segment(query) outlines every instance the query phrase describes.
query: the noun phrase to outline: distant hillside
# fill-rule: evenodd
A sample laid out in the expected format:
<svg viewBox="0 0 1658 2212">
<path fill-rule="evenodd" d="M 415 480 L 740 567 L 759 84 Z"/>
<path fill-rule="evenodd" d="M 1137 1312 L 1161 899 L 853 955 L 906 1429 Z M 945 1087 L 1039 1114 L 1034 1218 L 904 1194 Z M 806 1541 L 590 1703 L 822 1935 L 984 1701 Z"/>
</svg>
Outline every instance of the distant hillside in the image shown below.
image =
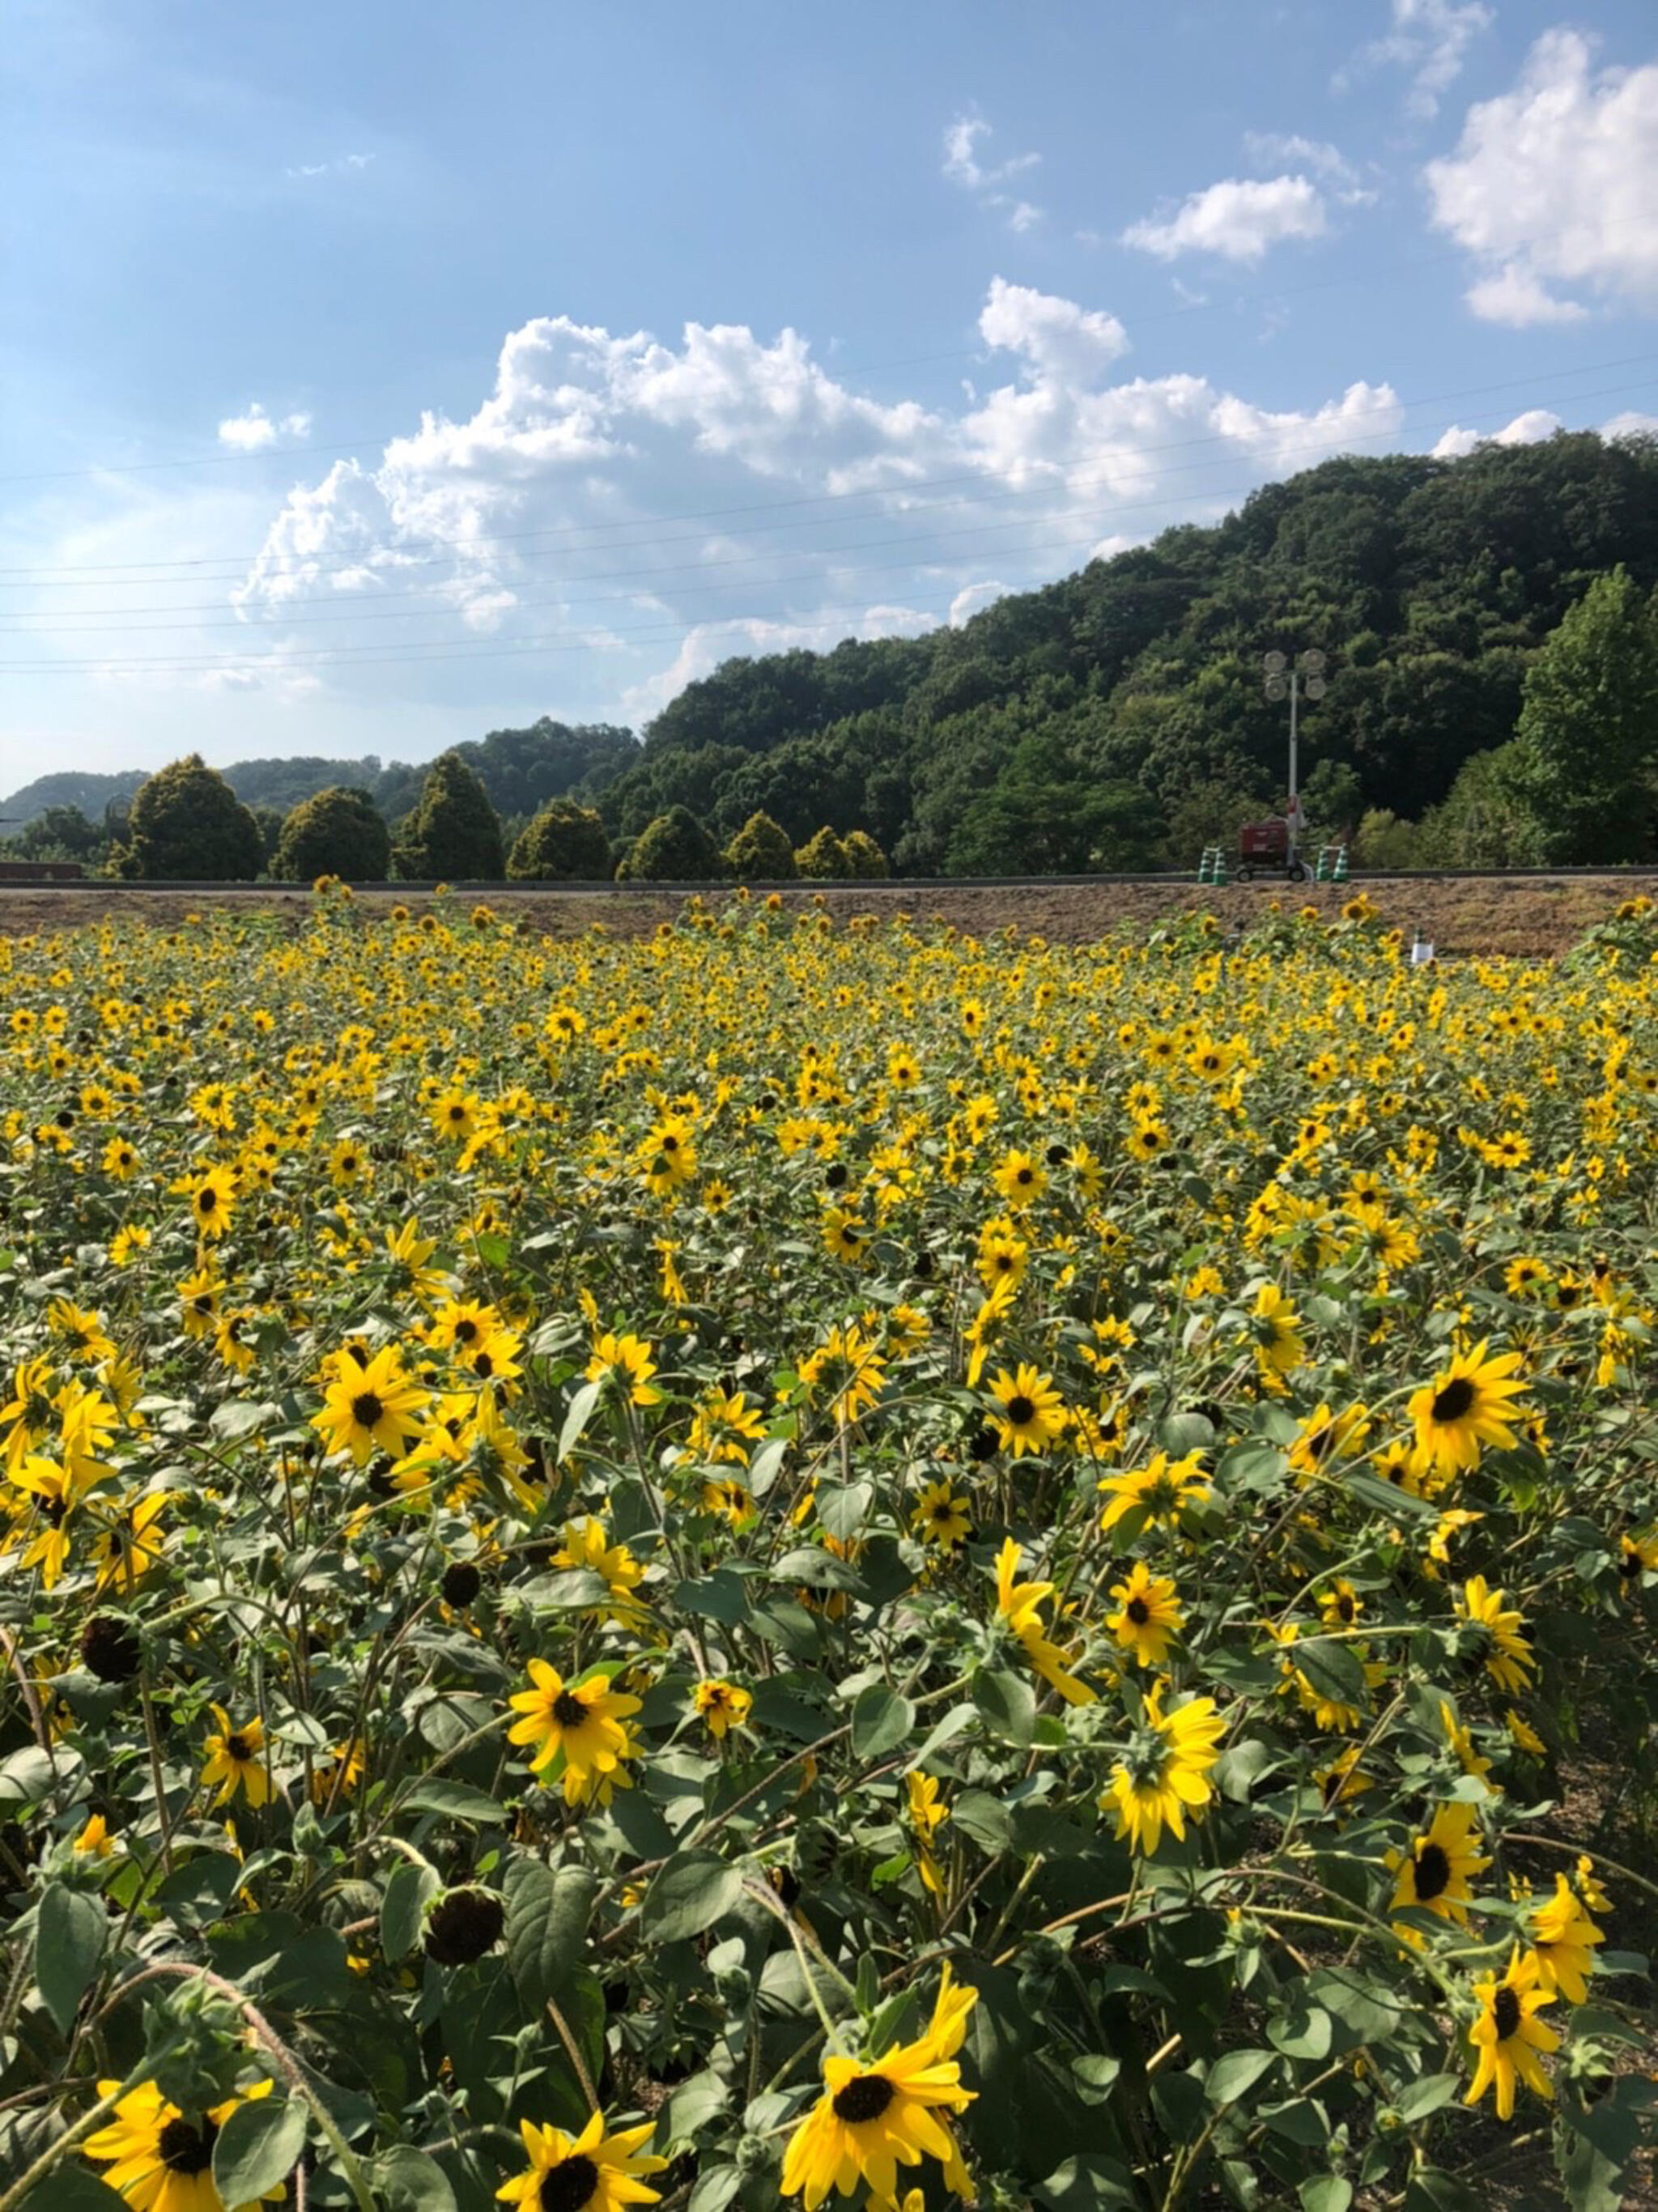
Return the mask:
<svg viewBox="0 0 1658 2212">
<path fill-rule="evenodd" d="M 1594 577 L 1622 562 L 1644 589 L 1658 582 L 1658 440 L 1581 433 L 1523 447 L 1482 447 L 1465 459 L 1341 458 L 1262 490 L 1213 527 L 1182 526 L 1038 591 L 1002 599 L 957 629 L 729 662 L 680 693 L 649 726 L 637 765 L 604 793 L 600 808 L 614 834 L 630 836 L 665 807 L 686 803 L 723 839 L 762 808 L 799 843 L 820 824 L 867 830 L 906 875 L 1129 865 L 1151 854 L 1188 866 L 1203 844 L 1284 791 L 1287 708 L 1264 697 L 1261 655 L 1316 647 L 1329 655 L 1328 693 L 1304 715 L 1302 765 L 1317 821 L 1347 824 L 1369 807 L 1414 817 L 1445 799 L 1463 763 L 1512 736 L 1528 660 Z"/>
<path fill-rule="evenodd" d="M 532 814 L 551 799 L 572 794 L 591 801 L 638 759 L 638 744 L 630 730 L 606 726 L 568 726 L 544 718 L 527 729 L 497 731 L 456 747 L 476 768 L 497 811 L 508 817 Z M 367 789 L 386 819 L 394 822 L 414 806 L 428 763 L 383 763 L 371 754 L 355 760 L 302 757 L 251 760 L 229 766 L 222 771 L 239 797 L 250 806 L 285 813 L 317 791 L 339 784 Z M 17 818 L 3 826 L 9 836 L 54 806 L 74 806 L 95 823 L 110 799 L 130 798 L 145 779 L 141 771 L 106 775 L 64 773 L 39 778 L 0 803 L 0 814 Z"/>
</svg>

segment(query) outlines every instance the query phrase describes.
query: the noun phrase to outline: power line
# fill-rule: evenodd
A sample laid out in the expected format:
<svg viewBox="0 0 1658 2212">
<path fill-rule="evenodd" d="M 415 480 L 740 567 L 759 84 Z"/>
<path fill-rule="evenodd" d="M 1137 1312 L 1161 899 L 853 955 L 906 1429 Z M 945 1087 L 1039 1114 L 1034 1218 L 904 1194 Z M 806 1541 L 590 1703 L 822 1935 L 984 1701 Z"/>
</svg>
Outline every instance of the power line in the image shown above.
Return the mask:
<svg viewBox="0 0 1658 2212">
<path fill-rule="evenodd" d="M 479 538 L 444 538 L 420 532 L 422 542 L 463 552 L 544 538 L 590 537 L 599 532 L 653 529 L 665 522 L 713 520 L 748 514 L 777 514 L 805 507 L 838 506 L 851 499 L 902 498 L 908 493 L 1003 477 L 1005 470 L 987 466 L 932 478 L 915 478 L 774 501 L 592 523 L 537 526 L 519 532 L 497 532 Z M 236 581 L 247 565 L 265 558 L 263 549 L 246 555 L 223 554 L 149 562 L 0 567 L 0 585 L 11 577 L 66 587 L 106 588 L 114 576 L 158 568 L 227 567 L 228 575 L 203 580 Z M 1560 380 L 1654 362 L 1658 354 L 1649 351 L 1565 369 L 1455 389 L 1397 404 L 1406 412 L 1499 392 L 1535 389 Z M 1148 446 L 1080 447 L 1072 459 L 1138 459 L 1148 455 L 1236 442 L 1236 433 L 1223 431 Z M 343 573 L 362 567 L 361 559 L 319 564 L 293 555 L 292 562 L 316 574 Z M 448 557 L 447 553 L 410 557 L 400 565 L 434 565 Z M 152 579 L 158 584 L 204 580 L 193 576 Z M 1350 422 L 1393 410 L 1374 408 L 1346 419 Z M 750 526 L 751 529 L 795 526 L 781 522 Z M 1605 395 L 1568 392 L 1563 401 Z"/>
</svg>

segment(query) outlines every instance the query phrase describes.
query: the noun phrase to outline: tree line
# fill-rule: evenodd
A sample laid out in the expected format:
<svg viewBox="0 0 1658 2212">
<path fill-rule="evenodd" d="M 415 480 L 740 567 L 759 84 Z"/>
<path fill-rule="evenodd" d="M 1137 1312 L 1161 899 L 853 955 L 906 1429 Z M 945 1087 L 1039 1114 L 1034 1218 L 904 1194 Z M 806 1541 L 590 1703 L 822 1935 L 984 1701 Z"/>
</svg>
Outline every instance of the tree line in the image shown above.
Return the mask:
<svg viewBox="0 0 1658 2212">
<path fill-rule="evenodd" d="M 1303 719 L 1303 793 L 1312 836 L 1346 840 L 1360 864 L 1384 866 L 1637 862 L 1658 853 L 1658 439 L 1564 433 L 1531 447 L 1483 447 L 1467 458 L 1341 458 L 1260 491 L 1214 526 L 1182 526 L 1035 592 L 1007 596 L 962 625 L 925 635 L 731 660 L 680 693 L 644 732 L 544 721 L 455 749 L 501 823 L 501 860 L 569 858 L 598 872 L 655 871 L 671 852 L 680 876 L 806 872 L 860 838 L 908 875 L 1064 872 L 1161 865 L 1182 868 L 1284 798 L 1285 710 L 1264 696 L 1262 655 L 1318 646 L 1329 658 L 1327 693 Z M 428 770 L 364 762 L 248 762 L 225 773 L 257 817 L 267 870 L 300 807 L 350 789 L 386 826 L 393 868 L 421 848 Z M 13 842 L 96 860 L 123 837 L 120 801 L 108 823 L 55 810 Z M 536 823 L 559 804 L 596 819 L 578 839 Z"/>
</svg>

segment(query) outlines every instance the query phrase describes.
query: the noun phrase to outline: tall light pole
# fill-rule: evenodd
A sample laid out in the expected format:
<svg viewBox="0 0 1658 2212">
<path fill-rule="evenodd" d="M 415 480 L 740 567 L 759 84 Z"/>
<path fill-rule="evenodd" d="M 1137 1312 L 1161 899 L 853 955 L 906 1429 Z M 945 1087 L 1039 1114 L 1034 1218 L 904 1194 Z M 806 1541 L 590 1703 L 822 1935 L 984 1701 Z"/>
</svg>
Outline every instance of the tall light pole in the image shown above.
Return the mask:
<svg viewBox="0 0 1658 2212">
<path fill-rule="evenodd" d="M 1302 652 L 1292 666 L 1283 652 L 1267 652 L 1263 661 L 1266 695 L 1269 701 L 1280 702 L 1287 696 L 1290 705 L 1288 776 L 1289 798 L 1286 816 L 1290 833 L 1288 858 L 1292 863 L 1296 856 L 1296 839 L 1302 823 L 1298 789 L 1298 706 L 1303 692 L 1309 703 L 1322 698 L 1326 690 L 1327 656 L 1318 649 Z"/>
</svg>

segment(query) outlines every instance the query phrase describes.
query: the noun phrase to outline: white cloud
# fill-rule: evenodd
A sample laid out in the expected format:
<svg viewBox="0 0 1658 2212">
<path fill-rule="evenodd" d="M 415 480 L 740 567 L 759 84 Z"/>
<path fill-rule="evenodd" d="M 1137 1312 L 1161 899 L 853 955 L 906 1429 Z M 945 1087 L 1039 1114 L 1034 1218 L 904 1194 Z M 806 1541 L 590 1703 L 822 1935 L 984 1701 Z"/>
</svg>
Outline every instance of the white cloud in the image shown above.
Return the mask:
<svg viewBox="0 0 1658 2212">
<path fill-rule="evenodd" d="M 1297 134 L 1264 133 L 1252 131 L 1245 134 L 1244 145 L 1249 159 L 1258 167 L 1283 168 L 1287 165 L 1310 173 L 1324 180 L 1343 205 L 1372 204 L 1379 195 L 1363 185 L 1359 171 L 1330 143 L 1315 141 Z"/>
<path fill-rule="evenodd" d="M 252 453 L 273 445 L 280 434 L 303 441 L 309 434 L 313 419 L 307 412 L 292 412 L 280 418 L 271 418 L 259 402 L 253 402 L 244 415 L 220 421 L 216 433 L 220 442 L 236 450 Z"/>
<path fill-rule="evenodd" d="M 960 628 L 974 615 L 1007 594 L 1009 587 L 1000 580 L 986 580 L 965 586 L 956 593 L 950 605 L 947 619 L 950 628 Z"/>
<path fill-rule="evenodd" d="M 993 278 L 977 326 L 989 346 L 1023 356 L 1034 374 L 1051 373 L 1072 382 L 1087 382 L 1129 349 L 1128 337 L 1119 319 L 1102 310 L 1086 310 L 1068 300 L 1011 283 L 999 276 Z"/>
<path fill-rule="evenodd" d="M 375 158 L 374 153 L 349 153 L 340 158 L 315 163 L 294 165 L 285 168 L 284 173 L 292 179 L 311 179 L 331 174 L 343 174 L 361 172 L 372 164 Z"/>
<path fill-rule="evenodd" d="M 1430 121 L 1437 112 L 1441 98 L 1461 73 L 1470 44 L 1496 22 L 1496 9 L 1481 0 L 1392 0 L 1392 30 L 1388 35 L 1367 46 L 1354 63 L 1336 75 L 1334 90 L 1346 91 L 1356 76 L 1380 66 L 1397 66 L 1409 70 L 1412 81 L 1406 103 L 1407 112 L 1418 120 Z"/>
<path fill-rule="evenodd" d="M 1266 180 L 1226 179 L 1192 195 L 1174 212 L 1138 222 L 1123 232 L 1121 241 L 1169 260 L 1190 252 L 1203 252 L 1250 264 L 1260 261 L 1272 246 L 1287 240 L 1319 238 L 1328 229 L 1324 203 L 1319 189 L 1304 175 L 1284 175 Z"/>
<path fill-rule="evenodd" d="M 1658 304 L 1658 61 L 1637 69 L 1592 70 L 1592 43 L 1580 33 L 1561 28 L 1538 39 L 1512 91 L 1470 107 L 1455 153 L 1429 163 L 1424 172 L 1435 223 L 1474 256 L 1479 272 L 1467 294 L 1469 306 L 1482 319 L 1517 327 L 1582 319 L 1588 309 L 1558 288 L 1588 290 L 1600 300 L 1649 310 Z"/>
<path fill-rule="evenodd" d="M 1495 433 L 1480 433 L 1455 424 L 1448 428 L 1430 451 L 1434 458 L 1461 458 L 1474 451 L 1482 442 L 1510 447 L 1545 441 L 1565 427 L 1560 416 L 1541 408 L 1526 410 Z"/>
<path fill-rule="evenodd" d="M 1625 410 L 1611 418 L 1602 426 L 1601 435 L 1609 440 L 1634 436 L 1658 436 L 1658 416 L 1638 410 Z"/>
<path fill-rule="evenodd" d="M 998 164 L 980 160 L 980 145 L 993 135 L 993 126 L 982 117 L 971 112 L 959 116 L 944 130 L 942 174 L 950 182 L 976 195 L 987 209 L 1010 208 L 1010 196 L 999 187 L 1040 164 L 1042 156 L 1035 153 L 1017 154 Z M 1041 220 L 1044 210 L 1025 198 L 1012 200 L 1007 220 L 1009 228 L 1017 234 L 1027 231 Z"/>
</svg>

